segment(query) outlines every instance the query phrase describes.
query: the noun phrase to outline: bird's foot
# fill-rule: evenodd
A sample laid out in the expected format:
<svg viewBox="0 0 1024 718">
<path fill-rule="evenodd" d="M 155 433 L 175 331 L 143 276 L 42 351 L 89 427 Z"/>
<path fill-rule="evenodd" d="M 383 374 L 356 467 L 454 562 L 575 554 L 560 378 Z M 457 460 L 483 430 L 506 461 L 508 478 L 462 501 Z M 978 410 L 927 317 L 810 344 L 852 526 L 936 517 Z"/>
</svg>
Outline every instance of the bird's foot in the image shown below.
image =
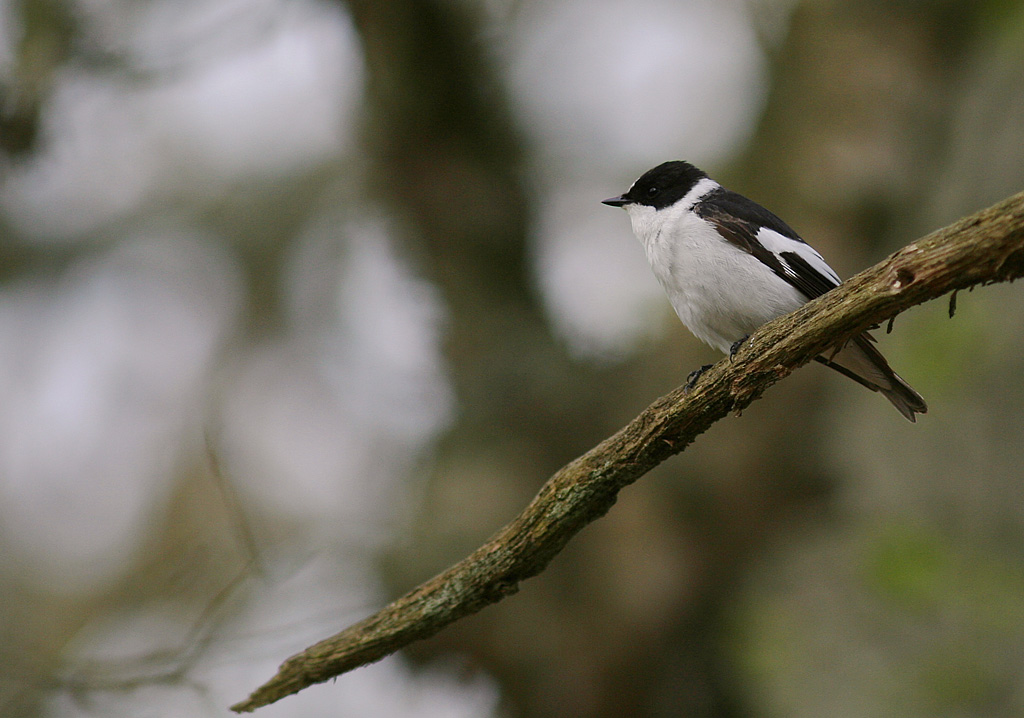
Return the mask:
<svg viewBox="0 0 1024 718">
<path fill-rule="evenodd" d="M 743 344 L 749 337 L 749 335 L 745 335 L 730 346 L 729 357 L 731 362 Z"/>
<path fill-rule="evenodd" d="M 688 374 L 687 380 L 683 387 L 685 392 L 689 392 L 694 387 L 696 383 L 703 374 L 714 365 L 706 364 Z"/>
</svg>

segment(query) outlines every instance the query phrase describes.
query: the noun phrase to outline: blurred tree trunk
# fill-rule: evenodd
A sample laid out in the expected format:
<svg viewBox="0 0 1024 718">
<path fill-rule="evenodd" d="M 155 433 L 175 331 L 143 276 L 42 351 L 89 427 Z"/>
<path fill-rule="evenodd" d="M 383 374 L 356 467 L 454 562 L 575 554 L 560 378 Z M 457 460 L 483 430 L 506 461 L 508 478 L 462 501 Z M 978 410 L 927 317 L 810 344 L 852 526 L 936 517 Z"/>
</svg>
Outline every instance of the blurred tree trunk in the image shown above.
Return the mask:
<svg viewBox="0 0 1024 718">
<path fill-rule="evenodd" d="M 743 160 L 734 168 L 740 190 L 759 198 L 776 213 L 799 225 L 798 230 L 827 257 L 848 255 L 845 277 L 877 259 L 881 254 L 930 228 L 917 226 L 905 211 L 929 195 L 942 162 L 961 78 L 954 72 L 974 45 L 974 29 L 986 11 L 986 3 L 970 3 L 861 0 L 857 2 L 802 2 L 793 11 L 786 40 L 773 54 L 771 90 L 764 116 Z"/>
<path fill-rule="evenodd" d="M 8 77 L 0 80 L 0 171 L 3 167 L 5 156 L 19 157 L 31 154 L 38 148 L 41 109 L 51 90 L 54 75 L 70 53 L 73 41 L 81 32 L 70 6 L 58 0 L 21 0 L 12 4 L 11 14 L 19 21 L 21 32 Z"/>
</svg>

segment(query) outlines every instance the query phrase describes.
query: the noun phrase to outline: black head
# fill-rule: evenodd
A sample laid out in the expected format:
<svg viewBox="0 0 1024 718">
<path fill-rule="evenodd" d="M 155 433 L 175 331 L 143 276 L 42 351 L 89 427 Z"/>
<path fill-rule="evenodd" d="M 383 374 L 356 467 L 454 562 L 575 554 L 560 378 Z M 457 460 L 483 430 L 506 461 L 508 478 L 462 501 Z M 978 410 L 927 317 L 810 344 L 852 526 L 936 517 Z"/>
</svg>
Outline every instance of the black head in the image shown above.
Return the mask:
<svg viewBox="0 0 1024 718">
<path fill-rule="evenodd" d="M 620 207 L 631 204 L 641 204 L 660 209 L 670 206 L 687 194 L 696 183 L 707 176 L 703 171 L 684 161 L 668 161 L 648 171 L 639 178 L 626 193 L 621 196 L 604 200 L 604 204 Z"/>
</svg>

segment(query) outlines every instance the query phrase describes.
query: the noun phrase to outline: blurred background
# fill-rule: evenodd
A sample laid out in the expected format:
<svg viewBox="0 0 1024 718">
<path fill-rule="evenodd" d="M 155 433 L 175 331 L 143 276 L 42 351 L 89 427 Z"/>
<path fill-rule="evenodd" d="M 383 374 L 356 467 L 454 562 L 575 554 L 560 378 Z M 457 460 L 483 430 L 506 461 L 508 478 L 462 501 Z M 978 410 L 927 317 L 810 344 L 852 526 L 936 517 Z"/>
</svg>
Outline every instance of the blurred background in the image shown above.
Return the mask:
<svg viewBox="0 0 1024 718">
<path fill-rule="evenodd" d="M 0 716 L 223 716 L 293 653 L 361 618 L 463 556 L 515 515 L 555 469 L 597 443 L 716 354 L 692 338 L 673 316 L 623 215 L 599 204 L 659 161 L 685 157 L 780 214 L 848 277 L 919 236 L 1024 188 L 1024 3 L 1001 0 L 561 0 L 3 0 L 0 4 Z M 1024 714 L 1024 299 L 1018 286 L 996 286 L 960 296 L 955 320 L 941 300 L 903 314 L 880 344 L 892 363 L 928 400 L 931 411 L 911 426 L 880 397 L 816 365 L 801 370 L 635 485 L 518 594 L 385 661 L 260 710 L 259 715 L 484 718 L 668 716 L 1018 716 Z"/>
</svg>

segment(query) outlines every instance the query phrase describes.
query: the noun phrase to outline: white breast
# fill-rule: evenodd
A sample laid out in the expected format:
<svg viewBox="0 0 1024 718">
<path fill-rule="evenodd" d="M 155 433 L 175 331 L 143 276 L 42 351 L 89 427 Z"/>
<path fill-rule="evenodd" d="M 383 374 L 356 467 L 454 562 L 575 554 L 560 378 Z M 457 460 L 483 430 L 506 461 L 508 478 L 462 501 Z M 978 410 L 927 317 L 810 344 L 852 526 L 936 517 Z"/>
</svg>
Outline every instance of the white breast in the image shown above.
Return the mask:
<svg viewBox="0 0 1024 718">
<path fill-rule="evenodd" d="M 727 353 L 733 343 L 746 336 L 766 322 L 794 310 L 806 302 L 806 298 L 791 285 L 750 254 L 726 241 L 711 225 L 689 210 L 695 200 L 718 185 L 710 180 L 702 180 L 683 201 L 661 211 L 642 205 L 627 205 L 634 231 L 643 244 L 650 264 L 680 319 L 699 339 Z M 701 185 L 711 183 L 710 189 Z"/>
</svg>

